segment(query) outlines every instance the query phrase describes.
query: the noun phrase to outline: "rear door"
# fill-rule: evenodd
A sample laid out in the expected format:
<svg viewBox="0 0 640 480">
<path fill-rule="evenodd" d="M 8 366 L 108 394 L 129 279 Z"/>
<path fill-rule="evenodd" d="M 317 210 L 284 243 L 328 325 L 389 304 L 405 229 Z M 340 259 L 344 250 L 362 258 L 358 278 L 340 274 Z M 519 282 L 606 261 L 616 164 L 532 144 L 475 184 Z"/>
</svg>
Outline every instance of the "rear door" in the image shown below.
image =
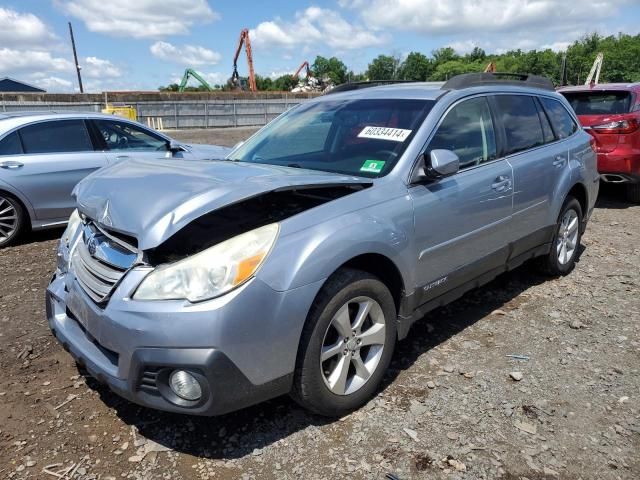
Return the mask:
<svg viewBox="0 0 640 480">
<path fill-rule="evenodd" d="M 493 96 L 496 113 L 504 131 L 504 152 L 513 168 L 514 178 L 513 216 L 510 240 L 515 243 L 512 258 L 521 254 L 548 241 L 548 212 L 551 204 L 555 183 L 560 176 L 559 171 L 568 167 L 568 153 L 561 144 L 556 143 L 549 121 L 539 104 L 535 96 L 522 94 L 507 94 Z"/>
<path fill-rule="evenodd" d="M 512 208 L 512 168 L 504 158 L 498 158 L 494 123 L 486 97 L 481 96 L 463 100 L 452 107 L 445 115 L 428 145 L 425 154 L 434 149 L 446 149 L 454 151 L 460 157 L 460 170 L 457 174 L 431 183 L 411 186 L 410 190 L 415 212 L 415 236 L 417 263 L 417 286 L 419 293 L 419 303 L 423 303 L 492 269 L 503 266 L 507 257 L 508 234 Z"/>
<path fill-rule="evenodd" d="M 84 119 L 61 119 L 34 123 L 20 128 L 13 134 L 14 146 L 19 149 L 20 154 L 0 155 L 0 167 L 3 171 L 2 179 L 24 194 L 32 204 L 37 219 L 57 221 L 67 219 L 76 204 L 71 195 L 74 186 L 88 174 L 106 164 L 106 156 L 101 152 L 95 152 Z"/>
</svg>

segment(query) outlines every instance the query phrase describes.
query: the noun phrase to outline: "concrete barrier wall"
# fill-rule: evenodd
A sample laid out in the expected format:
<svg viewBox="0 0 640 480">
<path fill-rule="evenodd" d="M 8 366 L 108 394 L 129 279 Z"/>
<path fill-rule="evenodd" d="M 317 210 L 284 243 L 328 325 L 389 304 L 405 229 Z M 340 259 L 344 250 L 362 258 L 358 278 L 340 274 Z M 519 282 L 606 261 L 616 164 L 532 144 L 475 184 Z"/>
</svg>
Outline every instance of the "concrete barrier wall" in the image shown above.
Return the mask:
<svg viewBox="0 0 640 480">
<path fill-rule="evenodd" d="M 126 104 L 136 109 L 139 122 L 147 124 L 153 121 L 157 125 L 160 118 L 164 129 L 177 129 L 226 127 L 247 126 L 262 126 L 293 106 L 308 99 L 309 95 L 282 95 L 276 98 L 224 98 L 172 101 L 140 101 L 118 102 L 117 105 Z M 87 102 L 31 101 L 0 100 L 0 112 L 29 111 L 81 111 L 100 112 L 106 103 L 93 101 Z"/>
</svg>

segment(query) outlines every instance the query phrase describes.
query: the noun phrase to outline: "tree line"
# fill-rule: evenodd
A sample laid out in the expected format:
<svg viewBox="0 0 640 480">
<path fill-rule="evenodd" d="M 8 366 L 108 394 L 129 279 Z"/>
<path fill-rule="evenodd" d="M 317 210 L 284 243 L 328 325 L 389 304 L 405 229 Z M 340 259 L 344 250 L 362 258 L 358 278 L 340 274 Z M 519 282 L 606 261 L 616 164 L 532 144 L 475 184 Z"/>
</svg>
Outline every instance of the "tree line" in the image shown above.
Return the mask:
<svg viewBox="0 0 640 480">
<path fill-rule="evenodd" d="M 483 71 L 490 62 L 495 62 L 497 72 L 537 74 L 549 77 L 557 86 L 562 84 L 561 67 L 566 54 L 566 80 L 569 85 L 583 84 L 597 55 L 600 51 L 605 55 L 599 82 L 629 82 L 640 81 L 640 34 L 634 36 L 621 33 L 615 36 L 603 36 L 593 33 L 573 42 L 564 52 L 557 52 L 550 49 L 525 51 L 518 49 L 499 54 L 488 54 L 478 46 L 468 53 L 460 56 L 451 46 L 432 51 L 430 57 L 418 51 L 411 52 L 403 59 L 396 55 L 380 55 L 371 61 L 364 72 L 356 73 L 348 69 L 345 63 L 336 57 L 326 58 L 318 55 L 311 66 L 311 73 L 318 78 L 326 78 L 336 85 L 348 82 L 371 80 L 444 81 L 458 74 Z M 291 75 L 283 75 L 275 79 L 256 75 L 257 90 L 273 90 L 288 91 L 299 82 Z M 227 89 L 227 85 L 216 85 L 216 88 Z"/>
</svg>

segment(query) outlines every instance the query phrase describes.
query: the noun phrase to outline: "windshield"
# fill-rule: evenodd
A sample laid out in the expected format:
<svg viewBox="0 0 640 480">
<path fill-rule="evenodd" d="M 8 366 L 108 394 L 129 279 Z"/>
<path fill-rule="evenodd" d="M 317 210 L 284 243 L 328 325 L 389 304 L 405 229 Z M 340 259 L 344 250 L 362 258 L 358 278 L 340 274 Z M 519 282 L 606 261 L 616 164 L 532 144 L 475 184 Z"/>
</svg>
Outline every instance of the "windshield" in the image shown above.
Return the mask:
<svg viewBox="0 0 640 480">
<path fill-rule="evenodd" d="M 231 158 L 237 161 L 287 166 L 367 177 L 381 177 L 391 171 L 435 102 L 431 100 L 381 99 L 352 100 L 342 100 L 314 102 L 303 104 L 291 110 L 267 126 L 232 153 Z"/>
<path fill-rule="evenodd" d="M 577 115 L 593 115 L 622 114 L 630 112 L 631 96 L 629 92 L 623 91 L 594 91 L 592 92 L 561 92 L 568 100 Z"/>
</svg>

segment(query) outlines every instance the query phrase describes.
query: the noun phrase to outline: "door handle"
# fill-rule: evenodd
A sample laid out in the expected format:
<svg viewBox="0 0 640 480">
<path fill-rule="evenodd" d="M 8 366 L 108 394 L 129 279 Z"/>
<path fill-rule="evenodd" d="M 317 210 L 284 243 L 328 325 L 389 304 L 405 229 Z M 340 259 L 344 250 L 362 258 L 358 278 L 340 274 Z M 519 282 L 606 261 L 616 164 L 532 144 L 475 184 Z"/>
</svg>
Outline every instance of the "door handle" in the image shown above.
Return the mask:
<svg viewBox="0 0 640 480">
<path fill-rule="evenodd" d="M 564 164 L 566 160 L 566 157 L 561 155 L 557 155 L 559 156 L 556 156 L 553 162 L 553 166 L 558 167 L 562 167 Z"/>
<path fill-rule="evenodd" d="M 500 192 L 508 190 L 511 186 L 511 180 L 509 177 L 505 176 L 498 176 L 494 181 L 491 186 L 493 190 Z"/>
<path fill-rule="evenodd" d="M 15 161 L 5 161 L 0 163 L 0 168 L 7 169 L 17 169 L 23 167 L 24 165 L 23 163 Z"/>
</svg>

